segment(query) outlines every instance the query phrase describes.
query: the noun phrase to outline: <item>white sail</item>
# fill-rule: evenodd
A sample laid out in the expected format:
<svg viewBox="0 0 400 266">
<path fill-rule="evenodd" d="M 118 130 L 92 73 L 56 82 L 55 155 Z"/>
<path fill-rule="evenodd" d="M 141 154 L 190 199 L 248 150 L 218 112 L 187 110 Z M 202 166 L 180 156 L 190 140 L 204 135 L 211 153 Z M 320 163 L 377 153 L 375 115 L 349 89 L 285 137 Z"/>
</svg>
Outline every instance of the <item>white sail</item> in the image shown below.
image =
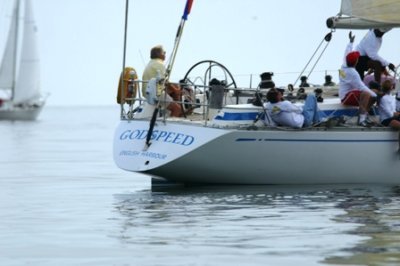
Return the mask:
<svg viewBox="0 0 400 266">
<path fill-rule="evenodd" d="M 342 0 L 341 12 L 345 15 L 349 16 L 377 22 L 386 23 L 400 24 L 400 1 L 396 0 Z"/>
<path fill-rule="evenodd" d="M 22 49 L 20 57 L 19 70 L 14 93 L 14 103 L 20 103 L 36 99 L 40 97 L 39 68 L 39 60 L 37 44 L 37 29 L 34 21 L 31 3 L 31 0 L 25 0 L 24 22 L 22 43 L 21 47 Z"/>
<path fill-rule="evenodd" d="M 0 102 L 0 120 L 35 120 L 38 116 L 45 104 L 46 100 L 40 93 L 39 61 L 37 43 L 37 31 L 33 16 L 32 8 L 30 0 L 13 0 L 13 6 L 11 18 L 8 34 L 5 39 L 4 53 L 0 67 L 0 97 L 2 98 Z"/>
<path fill-rule="evenodd" d="M 338 17 L 333 17 L 328 19 L 327 24 L 329 28 L 365 29 L 371 28 L 394 27 L 400 27 L 400 18 L 399 14 L 400 10 L 400 1 L 396 0 L 342 0 L 341 5 L 341 9 Z"/>
<path fill-rule="evenodd" d="M 17 37 L 17 26 L 18 14 L 17 2 L 15 1 L 11 18 L 11 21 L 4 53 L 2 58 L 3 58 L 2 62 L 0 66 L 0 89 L 9 89 L 13 88 L 15 76 L 16 65 L 16 61 Z"/>
</svg>

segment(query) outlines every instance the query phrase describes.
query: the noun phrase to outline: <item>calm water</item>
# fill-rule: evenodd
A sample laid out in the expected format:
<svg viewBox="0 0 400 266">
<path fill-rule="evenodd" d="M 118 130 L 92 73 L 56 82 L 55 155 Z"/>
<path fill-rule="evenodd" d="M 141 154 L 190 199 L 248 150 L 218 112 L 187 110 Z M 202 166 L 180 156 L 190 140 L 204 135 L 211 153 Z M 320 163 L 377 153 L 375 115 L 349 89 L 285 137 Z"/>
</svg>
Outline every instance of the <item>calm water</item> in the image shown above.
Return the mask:
<svg viewBox="0 0 400 266">
<path fill-rule="evenodd" d="M 204 187 L 162 190 L 152 190 L 148 178 L 137 174 L 124 172 L 115 166 L 111 156 L 113 131 L 118 119 L 118 108 L 104 107 L 81 108 L 75 107 L 65 108 L 47 107 L 37 122 L 0 122 L 0 134 L 2 142 L 0 149 L 0 265 L 297 265 L 400 265 L 400 187 L 380 186 L 294 186 Z"/>
</svg>

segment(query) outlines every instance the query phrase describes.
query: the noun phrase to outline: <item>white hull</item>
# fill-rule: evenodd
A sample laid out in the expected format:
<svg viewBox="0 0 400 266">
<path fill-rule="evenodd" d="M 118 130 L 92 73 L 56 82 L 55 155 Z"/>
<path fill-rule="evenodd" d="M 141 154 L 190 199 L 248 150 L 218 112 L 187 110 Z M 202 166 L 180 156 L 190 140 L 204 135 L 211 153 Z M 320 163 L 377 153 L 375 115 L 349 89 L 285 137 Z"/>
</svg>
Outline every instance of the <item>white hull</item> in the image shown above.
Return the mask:
<svg viewBox="0 0 400 266">
<path fill-rule="evenodd" d="M 321 184 L 366 183 L 400 184 L 400 161 L 397 153 L 398 145 L 398 133 L 386 128 L 367 129 L 338 127 L 333 129 L 317 128 L 309 130 L 295 130 L 261 129 L 255 131 L 244 129 L 219 129 L 170 121 L 165 124 L 160 121 L 155 125 L 152 143 L 148 149 L 144 151 L 146 134 L 149 125 L 149 121 L 137 121 L 121 121 L 115 133 L 114 146 L 114 159 L 117 165 L 125 170 L 143 173 L 164 178 L 170 181 L 188 183 L 231 184 Z"/>
<path fill-rule="evenodd" d="M 0 120 L 16 120 L 27 121 L 36 120 L 42 110 L 43 106 L 44 106 L 44 102 L 41 102 L 43 103 L 26 106 L 28 105 L 20 106 L 0 107 Z"/>
</svg>

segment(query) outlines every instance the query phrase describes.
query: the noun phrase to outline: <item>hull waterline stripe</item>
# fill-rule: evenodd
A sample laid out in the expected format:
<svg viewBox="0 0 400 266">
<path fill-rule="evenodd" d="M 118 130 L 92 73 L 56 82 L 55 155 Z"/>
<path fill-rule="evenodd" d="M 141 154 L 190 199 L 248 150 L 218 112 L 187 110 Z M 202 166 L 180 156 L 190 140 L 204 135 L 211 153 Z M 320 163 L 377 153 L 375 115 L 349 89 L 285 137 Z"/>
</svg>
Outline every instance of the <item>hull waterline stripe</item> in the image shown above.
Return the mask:
<svg viewBox="0 0 400 266">
<path fill-rule="evenodd" d="M 347 140 L 345 139 L 341 140 L 321 139 L 322 140 L 316 139 L 273 139 L 253 138 L 239 138 L 235 140 L 238 142 L 251 142 L 258 141 L 279 142 L 324 142 L 341 143 L 339 142 L 348 143 L 354 142 L 357 143 L 372 143 L 376 142 L 377 143 L 382 142 L 386 143 L 391 142 L 398 142 L 398 140 L 397 139 L 387 140 Z"/>
</svg>

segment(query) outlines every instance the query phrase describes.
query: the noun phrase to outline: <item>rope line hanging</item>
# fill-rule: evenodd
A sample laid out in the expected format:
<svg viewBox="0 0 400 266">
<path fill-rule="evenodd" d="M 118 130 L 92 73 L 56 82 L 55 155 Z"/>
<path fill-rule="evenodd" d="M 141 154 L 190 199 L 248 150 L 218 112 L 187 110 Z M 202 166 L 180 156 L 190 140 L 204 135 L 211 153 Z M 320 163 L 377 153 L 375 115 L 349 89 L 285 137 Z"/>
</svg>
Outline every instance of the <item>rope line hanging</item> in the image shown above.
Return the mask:
<svg viewBox="0 0 400 266">
<path fill-rule="evenodd" d="M 314 64 L 311 69 L 307 76 L 307 78 L 310 76 L 315 67 L 326 50 L 332 38 L 332 34 L 334 31 L 335 30 L 330 30 L 332 31 L 327 34 L 326 34 L 318 46 L 309 60 L 305 66 L 302 70 L 297 78 L 293 84 L 294 85 L 298 82 L 300 78 L 304 73 L 311 62 L 312 61 L 324 42 L 325 41 L 327 42 L 325 46 Z"/>
<path fill-rule="evenodd" d="M 330 41 L 332 37 L 332 33 L 333 32 L 329 33 L 325 36 L 325 40 L 326 40 L 328 35 L 329 35 L 327 42 L 319 57 L 317 59 L 315 63 L 311 69 L 308 75 L 308 77 L 309 77 L 315 68 L 322 56 L 326 50 L 328 46 L 330 43 Z"/>
</svg>

